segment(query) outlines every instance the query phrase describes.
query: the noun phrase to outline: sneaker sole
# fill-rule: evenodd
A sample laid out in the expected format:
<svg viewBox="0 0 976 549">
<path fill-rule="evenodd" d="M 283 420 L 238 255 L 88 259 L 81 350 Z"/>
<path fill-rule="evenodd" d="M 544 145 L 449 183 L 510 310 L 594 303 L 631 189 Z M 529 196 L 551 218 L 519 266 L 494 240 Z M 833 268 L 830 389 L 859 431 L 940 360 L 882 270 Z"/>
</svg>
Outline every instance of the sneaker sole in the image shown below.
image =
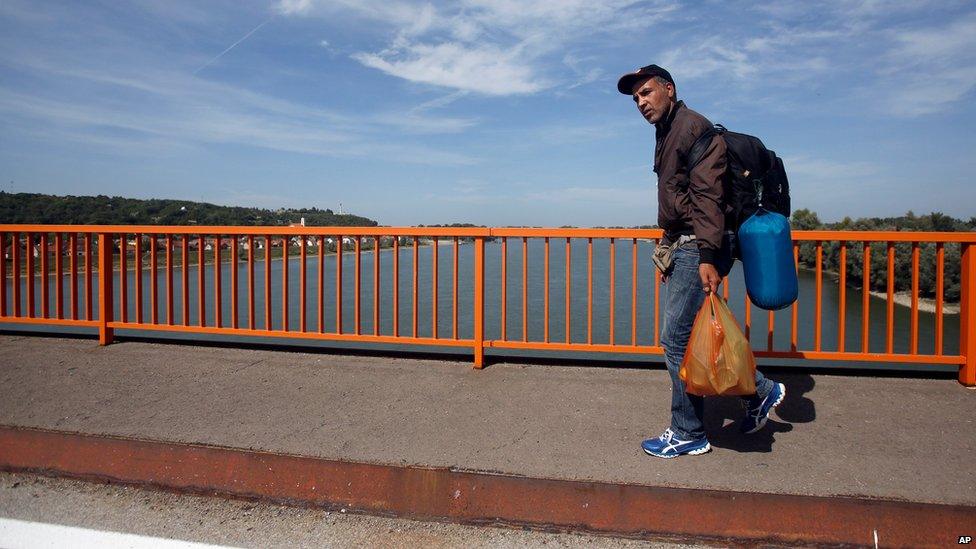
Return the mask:
<svg viewBox="0 0 976 549">
<path fill-rule="evenodd" d="M 786 393 L 786 389 L 784 384 L 780 384 L 781 388 L 781 394 L 777 400 L 773 403 L 766 415 L 758 424 L 754 429 L 744 432 L 744 434 L 753 434 L 757 432 L 763 428 L 767 422 L 769 414 L 774 409 L 784 401 Z"/>
<path fill-rule="evenodd" d="M 678 457 L 682 455 L 700 455 L 708 452 L 712 449 L 708 442 L 704 447 L 686 452 L 682 453 L 664 455 L 650 451 L 642 447 L 645 453 L 652 456 L 661 458 L 666 459 L 670 459 Z"/>
</svg>

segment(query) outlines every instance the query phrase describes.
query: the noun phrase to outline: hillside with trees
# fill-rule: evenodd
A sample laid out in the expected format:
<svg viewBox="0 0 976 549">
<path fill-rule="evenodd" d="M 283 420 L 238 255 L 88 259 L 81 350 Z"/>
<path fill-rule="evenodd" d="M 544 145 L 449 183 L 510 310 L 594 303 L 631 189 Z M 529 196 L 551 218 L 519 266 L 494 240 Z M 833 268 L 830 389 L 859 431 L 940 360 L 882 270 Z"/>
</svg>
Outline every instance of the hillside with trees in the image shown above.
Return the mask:
<svg viewBox="0 0 976 549">
<path fill-rule="evenodd" d="M 965 222 L 937 212 L 917 217 L 912 211 L 901 217 L 845 219 L 834 223 L 822 223 L 816 213 L 806 209 L 794 211 L 790 221 L 793 230 L 909 231 L 967 232 L 976 230 L 976 216 Z M 958 302 L 960 298 L 960 259 L 961 247 L 957 244 L 945 244 L 944 249 L 944 299 L 948 302 Z M 936 287 L 936 244 L 921 242 L 919 246 L 919 295 L 923 298 L 934 298 Z M 912 244 L 908 242 L 895 243 L 895 292 L 910 292 L 912 284 Z M 887 242 L 872 243 L 870 258 L 870 290 L 881 292 L 887 291 Z M 848 284 L 853 287 L 858 287 L 862 284 L 863 272 L 863 244 L 851 241 L 847 247 L 846 271 Z M 823 242 L 822 269 L 832 272 L 840 271 L 840 242 Z M 816 255 L 814 243 L 808 242 L 800 245 L 799 263 L 802 268 L 816 268 Z"/>
<path fill-rule="evenodd" d="M 219 205 L 182 200 L 152 199 L 147 200 L 104 196 L 60 196 L 32 193 L 9 193 L 0 191 L 0 224 L 131 225 L 172 225 L 285 226 L 304 218 L 307 226 L 379 226 L 375 220 L 351 214 L 337 214 L 329 209 L 308 208 L 298 209 L 267 209 Z M 976 231 L 976 216 L 965 221 L 937 212 L 919 216 L 910 211 L 901 217 L 845 219 L 839 222 L 823 223 L 815 212 L 805 209 L 794 211 L 790 222 L 794 230 L 912 231 L 962 232 Z M 957 244 L 946 244 L 944 248 L 944 299 L 948 302 L 958 302 L 960 297 L 960 263 L 961 247 Z M 924 298 L 934 298 L 936 287 L 936 244 L 922 242 L 919 246 L 919 295 Z M 895 292 L 911 291 L 912 279 L 911 259 L 912 243 L 895 243 Z M 884 292 L 887 288 L 887 265 L 886 242 L 872 243 L 870 278 L 871 291 Z M 852 241 L 847 248 L 847 281 L 851 287 L 860 287 L 863 275 L 863 245 Z M 824 241 L 822 263 L 825 272 L 839 272 L 840 243 Z M 811 242 L 801 243 L 799 258 L 801 268 L 816 268 L 815 245 Z M 454 223 L 429 227 L 474 227 L 469 223 Z"/>
<path fill-rule="evenodd" d="M 316 208 L 275 210 L 219 205 L 181 200 L 153 199 L 148 200 L 103 196 L 59 196 L 31 193 L 8 193 L 0 191 L 0 224 L 47 224 L 158 225 L 220 225 L 249 226 L 253 225 L 280 226 L 298 222 L 303 216 L 307 226 L 377 226 L 378 222 L 361 216 L 347 214 L 339 215 L 328 209 L 323 210 Z"/>
</svg>

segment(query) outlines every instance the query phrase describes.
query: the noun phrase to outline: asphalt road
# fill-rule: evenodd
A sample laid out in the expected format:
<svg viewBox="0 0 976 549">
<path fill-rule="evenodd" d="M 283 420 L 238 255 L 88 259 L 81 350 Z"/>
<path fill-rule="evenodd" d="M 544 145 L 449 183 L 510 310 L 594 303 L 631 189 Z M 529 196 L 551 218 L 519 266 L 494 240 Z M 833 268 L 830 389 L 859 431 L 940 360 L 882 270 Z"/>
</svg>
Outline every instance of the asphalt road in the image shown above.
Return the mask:
<svg viewBox="0 0 976 549">
<path fill-rule="evenodd" d="M 123 538 L 104 532 L 133 534 L 152 537 L 143 546 L 159 545 L 162 538 L 233 547 L 322 547 L 446 548 L 450 547 L 519 548 L 555 547 L 672 548 L 689 546 L 572 534 L 539 532 L 496 527 L 479 527 L 369 516 L 210 497 L 184 495 L 138 488 L 0 472 L 0 547 L 74 547 L 80 539 L 49 540 L 43 537 L 47 525 L 54 524 L 100 531 L 103 542 L 93 546 L 128 544 L 132 537 Z M 9 527 L 5 532 L 3 518 L 38 523 L 26 545 L 11 539 Z"/>
</svg>

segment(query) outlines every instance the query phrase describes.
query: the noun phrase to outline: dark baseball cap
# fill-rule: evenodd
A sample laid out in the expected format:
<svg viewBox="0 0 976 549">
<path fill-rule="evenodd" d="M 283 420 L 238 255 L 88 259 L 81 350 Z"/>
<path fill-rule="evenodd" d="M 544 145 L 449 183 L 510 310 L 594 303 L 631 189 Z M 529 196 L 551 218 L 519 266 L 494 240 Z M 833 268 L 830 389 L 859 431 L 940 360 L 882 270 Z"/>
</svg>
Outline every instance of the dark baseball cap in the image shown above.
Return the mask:
<svg viewBox="0 0 976 549">
<path fill-rule="evenodd" d="M 625 74 L 619 79 L 617 86 L 619 92 L 626 95 L 632 95 L 632 91 L 634 84 L 641 80 L 658 76 L 663 78 L 674 85 L 674 81 L 669 72 L 665 69 L 655 64 L 651 64 L 640 68 L 633 72 Z"/>
</svg>

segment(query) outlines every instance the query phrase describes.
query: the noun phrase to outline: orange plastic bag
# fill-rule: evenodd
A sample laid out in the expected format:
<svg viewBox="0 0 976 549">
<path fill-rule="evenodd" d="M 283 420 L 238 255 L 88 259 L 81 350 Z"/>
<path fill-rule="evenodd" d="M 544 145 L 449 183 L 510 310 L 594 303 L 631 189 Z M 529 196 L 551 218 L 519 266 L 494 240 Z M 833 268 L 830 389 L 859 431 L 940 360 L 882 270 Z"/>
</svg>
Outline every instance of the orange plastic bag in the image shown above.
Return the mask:
<svg viewBox="0 0 976 549">
<path fill-rule="evenodd" d="M 686 351 L 678 375 L 685 383 L 687 393 L 701 396 L 722 395 L 755 395 L 755 359 L 748 341 L 739 328 L 725 301 L 713 293 L 706 299 L 696 317 Z"/>
</svg>

